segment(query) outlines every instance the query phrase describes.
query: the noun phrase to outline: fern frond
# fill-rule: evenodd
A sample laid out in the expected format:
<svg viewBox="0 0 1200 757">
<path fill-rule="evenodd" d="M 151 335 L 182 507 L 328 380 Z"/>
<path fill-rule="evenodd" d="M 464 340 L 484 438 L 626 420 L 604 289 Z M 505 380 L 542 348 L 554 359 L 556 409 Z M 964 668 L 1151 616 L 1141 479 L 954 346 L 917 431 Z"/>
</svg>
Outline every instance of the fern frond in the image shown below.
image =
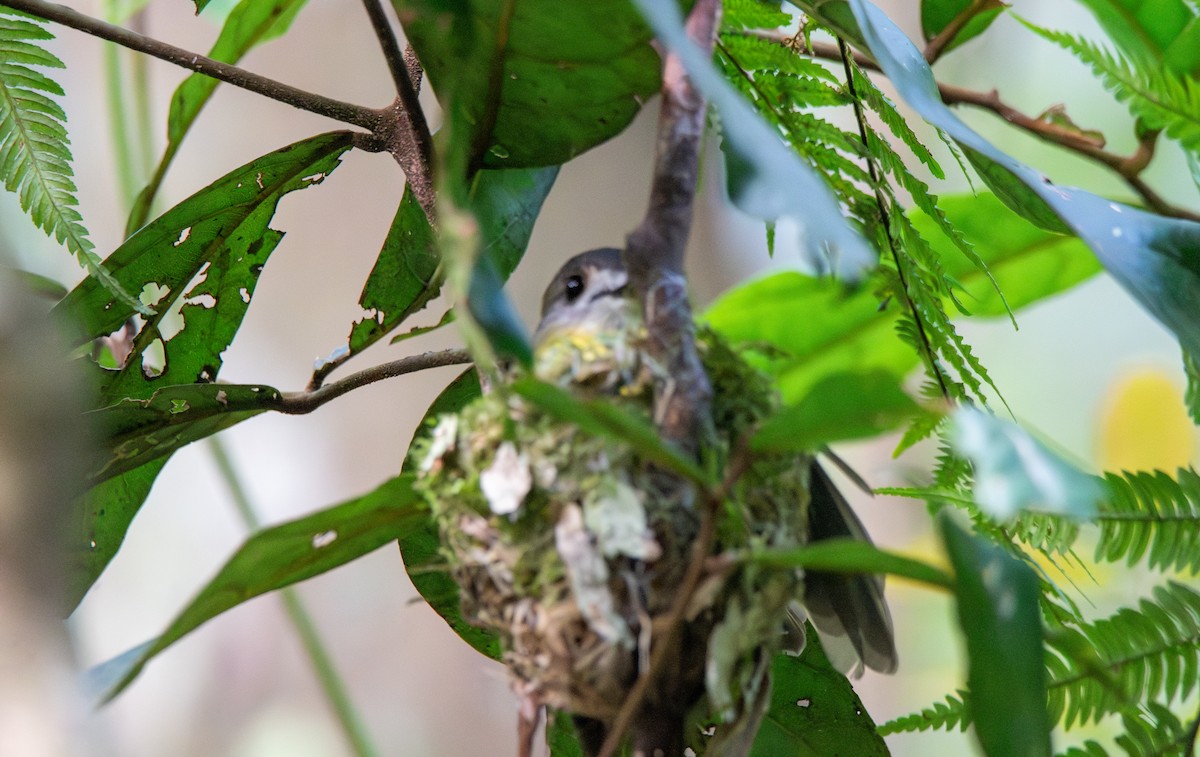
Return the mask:
<svg viewBox="0 0 1200 757">
<path fill-rule="evenodd" d="M 56 56 L 34 43 L 54 38 L 51 34 L 28 18 L 17 16 L 7 9 L 0 9 L 0 166 L 6 190 L 17 192 L 22 209 L 28 213 L 37 225 L 81 258 L 92 254 L 93 248 L 75 208 L 77 203 L 70 164 L 71 157 L 65 123 L 65 111 L 47 95 L 64 95 L 62 87 L 33 67 L 62 68 L 64 64 Z"/>
<path fill-rule="evenodd" d="M 1200 573 L 1200 477 L 1194 469 L 1179 469 L 1174 480 L 1162 471 L 1118 474 L 1108 473 L 1103 477 L 1109 491 L 1109 501 L 1102 507 L 1097 519 L 1101 530 L 1095 556 L 1097 560 L 1114 561 L 1124 560 L 1131 565 L 1145 559 L 1150 568 L 1186 570 Z"/>
<path fill-rule="evenodd" d="M 1169 67 L 1146 61 L 1139 61 L 1101 47 L 1089 41 L 1070 34 L 1043 29 L 1024 22 L 1035 33 L 1067 50 L 1092 70 L 1118 101 L 1124 102 L 1132 114 L 1141 119 L 1152 129 L 1162 129 L 1170 137 L 1179 141 L 1184 148 L 1194 153 L 1200 152 L 1200 83 L 1193 78 L 1176 74 Z"/>
<path fill-rule="evenodd" d="M 836 76 L 823 65 L 812 59 L 799 55 L 793 50 L 774 41 L 741 34 L 726 34 L 721 37 L 722 50 L 744 70 L 754 72 L 775 72 L 825 81 L 837 87 L 841 85 Z"/>
<path fill-rule="evenodd" d="M 723 4 L 722 24 L 727 28 L 758 29 L 773 29 L 788 26 L 792 21 L 792 15 L 782 11 L 779 3 L 765 0 L 726 0 Z"/>
<path fill-rule="evenodd" d="M 956 695 L 947 695 L 944 702 L 938 702 L 915 713 L 892 720 L 879 726 L 878 730 L 880 734 L 886 736 L 891 734 L 935 730 L 950 730 L 957 728 L 961 731 L 965 731 L 972 721 L 967 703 L 968 693 L 959 689 Z"/>
<path fill-rule="evenodd" d="M 945 174 L 940 165 L 910 127 L 907 121 L 898 111 L 894 103 L 851 61 L 852 71 L 855 78 L 856 91 L 864 105 L 877 114 L 893 135 L 909 148 L 917 159 L 928 168 L 937 179 L 945 179 Z"/>
<path fill-rule="evenodd" d="M 1186 698 L 1196 687 L 1196 675 L 1200 665 L 1200 593 L 1180 583 L 1170 582 L 1154 589 L 1153 599 L 1142 599 L 1137 610 L 1123 608 L 1112 616 L 1074 628 L 1060 628 L 1048 641 L 1047 665 L 1050 675 L 1048 686 L 1048 705 L 1052 720 L 1068 727 L 1097 720 L 1111 712 L 1131 712 L 1131 704 L 1152 699 L 1168 703 Z"/>
<path fill-rule="evenodd" d="M 1172 712 L 1160 704 L 1151 702 L 1143 712 L 1132 714 L 1123 714 L 1121 720 L 1126 732 L 1117 738 L 1116 743 L 1131 757 L 1190 757 L 1185 749 L 1190 739 L 1188 732 Z"/>
<path fill-rule="evenodd" d="M 63 96 L 63 89 L 39 68 L 63 68 L 63 62 L 37 43 L 53 39 L 53 35 L 28 16 L 6 8 L 0 8 L 0 173 L 6 190 L 17 194 L 20 206 L 40 229 L 63 245 L 113 292 L 137 307 L 140 313 L 149 311 L 124 291 L 102 266 L 79 215 L 64 111 L 50 96 Z"/>
</svg>

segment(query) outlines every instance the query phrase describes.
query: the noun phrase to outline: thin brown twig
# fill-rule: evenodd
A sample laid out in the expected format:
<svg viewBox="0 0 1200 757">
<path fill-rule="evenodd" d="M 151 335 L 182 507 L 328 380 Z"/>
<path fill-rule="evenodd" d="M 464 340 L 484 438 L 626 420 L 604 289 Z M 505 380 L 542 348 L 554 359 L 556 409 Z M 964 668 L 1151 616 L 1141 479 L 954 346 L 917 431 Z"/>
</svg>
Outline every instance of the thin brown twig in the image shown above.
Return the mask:
<svg viewBox="0 0 1200 757">
<path fill-rule="evenodd" d="M 1153 133 L 1140 140 L 1138 149 L 1130 157 L 1104 150 L 1104 141 L 1084 132 L 1026 114 L 1002 100 L 996 90 L 984 92 L 939 82 L 937 86 L 943 102 L 949 105 L 968 105 L 990 111 L 1014 126 L 1043 140 L 1062 147 L 1103 165 L 1112 170 L 1153 210 L 1162 215 L 1196 221 L 1200 221 L 1200 214 L 1169 203 L 1150 187 L 1140 176 L 1152 157 L 1157 133 Z M 807 46 L 798 45 L 794 36 L 770 30 L 754 30 L 745 33 L 807 53 L 813 57 L 836 62 L 842 60 L 836 44 L 816 41 Z M 879 72 L 878 64 L 867 55 L 855 50 L 852 60 L 864 69 Z"/>
<path fill-rule="evenodd" d="M 328 402 L 362 386 L 398 376 L 438 367 L 468 364 L 472 361 L 468 351 L 460 349 L 449 349 L 435 352 L 425 352 L 368 368 L 314 390 L 285 393 L 277 399 L 265 398 L 260 405 L 266 409 L 293 415 L 310 413 Z"/>
<path fill-rule="evenodd" d="M 160 59 L 303 110 L 367 129 L 376 134 L 386 125 L 388 110 L 377 110 L 318 95 L 207 57 L 96 19 L 64 6 L 39 0 L 0 0 L 0 4 L 57 23 Z"/>
</svg>

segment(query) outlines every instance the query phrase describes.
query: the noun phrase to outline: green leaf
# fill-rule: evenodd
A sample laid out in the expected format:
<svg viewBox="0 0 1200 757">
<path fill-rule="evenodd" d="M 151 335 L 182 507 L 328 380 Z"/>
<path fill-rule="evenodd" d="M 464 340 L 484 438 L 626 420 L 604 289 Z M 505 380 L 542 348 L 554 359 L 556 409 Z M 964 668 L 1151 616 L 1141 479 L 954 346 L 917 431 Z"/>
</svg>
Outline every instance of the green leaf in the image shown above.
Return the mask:
<svg viewBox="0 0 1200 757">
<path fill-rule="evenodd" d="M 94 486 L 70 504 L 73 514 L 67 548 L 69 559 L 67 602 L 68 611 L 73 611 L 119 550 L 130 524 L 148 495 L 157 476 L 167 461 L 165 456 Z"/>
<path fill-rule="evenodd" d="M 970 711 L 966 703 L 968 696 L 967 692 L 959 690 L 956 695 L 947 695 L 944 701 L 937 702 L 916 713 L 900 717 L 879 726 L 879 733 L 885 736 L 898 733 L 933 730 L 951 730 L 957 728 L 964 732 L 971 722 Z"/>
<path fill-rule="evenodd" d="M 479 225 L 481 248 L 475 262 L 468 287 L 467 302 L 474 319 L 485 331 L 493 347 L 499 355 L 514 358 L 526 366 L 532 362 L 532 352 L 523 323 L 503 289 L 503 285 L 522 259 L 539 211 L 557 176 L 558 167 L 550 168 L 481 172 L 475 176 L 468 203 Z"/>
<path fill-rule="evenodd" d="M 93 485 L 167 455 L 192 442 L 209 436 L 265 411 L 271 403 L 281 398 L 280 391 L 268 386 L 220 384 L 186 384 L 159 389 L 147 399 L 122 399 L 117 404 L 87 413 L 89 419 L 105 444 L 105 455 L 90 475 Z"/>
<path fill-rule="evenodd" d="M 1200 20 L 1194 6 L 1190 7 L 1185 0 L 1077 0 L 1093 13 L 1110 39 L 1130 57 L 1164 64 L 1176 74 L 1200 74 Z"/>
<path fill-rule="evenodd" d="M 556 0 L 501 1 L 497 0 L 462 0 L 450 4 L 439 0 L 392 0 L 406 35 L 413 45 L 446 112 L 449 133 L 451 173 L 466 176 L 481 167 L 504 168 L 534 167 L 560 164 L 622 131 L 659 85 L 659 59 L 650 44 L 650 33 L 627 1 L 599 0 L 583 3 L 563 3 Z"/>
<path fill-rule="evenodd" d="M 307 0 L 242 0 L 227 16 L 217 40 L 206 57 L 226 63 L 235 64 L 256 45 L 282 35 L 288 28 Z M 168 112 L 167 145 L 150 182 L 137 197 L 131 210 L 126 229 L 126 236 L 130 235 L 145 223 L 167 170 L 179 149 L 184 138 L 220 82 L 208 76 L 192 74 L 180 84 L 172 96 Z M 208 0 L 196 0 L 198 14 Z"/>
<path fill-rule="evenodd" d="M 1001 549 L 963 531 L 950 517 L 941 518 L 941 535 L 957 577 L 957 604 L 959 623 L 966 641 L 969 662 L 968 679 L 976 735 L 989 757 L 1031 757 L 1051 754 L 1050 732 L 1039 603 L 1041 589 L 1033 570 Z"/>
<path fill-rule="evenodd" d="M 570 714 L 562 711 L 555 711 L 547 714 L 546 733 L 546 743 L 551 757 L 586 757 L 580 742 Z"/>
<path fill-rule="evenodd" d="M 1048 640 L 1049 653 L 1045 661 L 1050 670 L 1049 707 L 1051 719 L 1067 728 L 1101 720 L 1106 714 L 1136 710 L 1136 703 L 1148 701 L 1184 702 L 1197 688 L 1195 671 L 1200 667 L 1200 593 L 1178 581 L 1154 588 L 1153 599 L 1141 599 L 1136 608 L 1122 608 L 1112 615 L 1089 623 L 1055 628 Z"/>
<path fill-rule="evenodd" d="M 949 44 L 943 48 L 943 52 L 948 52 L 984 32 L 1004 9 L 1006 5 L 1000 0 L 921 0 L 921 19 L 923 36 L 927 41 L 933 39 L 961 14 L 970 9 L 973 14 L 970 19 L 955 35 Z"/>
<path fill-rule="evenodd" d="M 99 378 L 97 407 L 107 407 L 127 398 L 147 400 L 164 387 L 215 381 L 222 363 L 221 356 L 241 324 L 261 268 L 283 235 L 268 226 L 280 197 L 288 192 L 316 184 L 338 165 L 339 156 L 351 147 L 352 137 L 347 131 L 315 137 L 271 153 L 229 174 L 184 201 L 126 241 L 107 261 L 119 280 L 132 291 L 156 291 L 158 313 L 146 321 L 134 340 L 133 353 L 119 371 L 94 369 Z M 160 457 L 101 484 L 73 503 L 78 530 L 74 537 L 85 550 L 71 576 L 72 599 L 80 599 L 115 554 L 166 458 Z M 100 337 L 122 326 L 134 311 L 92 279 L 85 280 L 54 308 L 78 333 L 79 342 Z M 154 378 L 143 371 L 147 349 L 160 344 L 167 366 Z M 180 440 L 195 432 L 220 426 L 225 421 L 213 418 L 184 433 Z M 203 394 L 207 389 L 174 389 Z"/>
<path fill-rule="evenodd" d="M 133 354 L 120 371 L 107 373 L 102 393 L 106 405 L 125 397 L 145 398 L 161 385 L 214 381 L 221 365 L 221 357 L 240 325 L 262 268 L 284 234 L 268 227 L 279 200 L 287 193 L 319 184 L 339 164 L 340 156 L 352 146 L 353 134 L 335 131 L 296 143 L 241 166 L 179 204 L 128 239 L 105 262 L 116 278 L 133 291 L 146 291 L 157 311 L 136 334 Z M 54 309 L 77 326 L 79 342 L 101 337 L 121 327 L 134 313 L 91 279 L 83 281 Z M 166 366 L 152 379 L 143 372 L 143 353 L 156 342 L 163 347 Z M 183 319 L 182 328 L 167 319 L 175 312 Z"/>
<path fill-rule="evenodd" d="M 207 621 L 252 598 L 299 582 L 336 568 L 405 535 L 420 524 L 425 515 L 412 488 L 411 476 L 400 476 L 386 482 L 373 492 L 290 522 L 260 531 L 246 541 L 216 575 L 174 619 L 163 633 L 137 654 L 124 657 L 117 667 L 109 666 L 105 672 L 106 678 L 117 681 L 104 691 L 102 701 L 109 701 L 129 685 L 152 658 Z"/>
<path fill-rule="evenodd" d="M 862 373 L 833 373 L 814 385 L 799 403 L 785 408 L 766 421 L 751 441 L 751 448 L 757 451 L 776 452 L 814 451 L 831 442 L 872 437 L 890 430 L 922 411 L 901 388 L 898 374 L 876 370 Z"/>
<path fill-rule="evenodd" d="M 768 549 L 754 550 L 744 558 L 748 561 L 773 568 L 798 568 L 836 573 L 881 574 L 888 573 L 940 588 L 954 590 L 955 580 L 940 569 L 914 559 L 880 549 L 860 539 L 846 538 L 837 538 L 825 540 L 794 549 Z"/>
<path fill-rule="evenodd" d="M 772 664 L 772 679 L 770 707 L 763 720 L 751 751 L 754 757 L 789 755 L 796 757 L 825 757 L 842 754 L 864 757 L 885 756 L 889 753 L 872 720 L 847 678 L 833 667 L 821 647 L 818 635 L 810 624 L 806 624 L 806 642 L 801 655 L 776 654 Z"/>
<path fill-rule="evenodd" d="M 768 221 L 789 217 L 797 220 L 805 232 L 801 247 L 816 270 L 833 271 L 844 278 L 855 279 L 876 262 L 875 253 L 843 216 L 837 201 L 820 175 L 782 142 L 780 137 L 724 79 L 711 63 L 686 36 L 678 9 L 674 3 L 633 0 L 654 29 L 659 40 L 679 56 L 694 85 L 719 112 L 730 197 L 745 212 Z"/>
<path fill-rule="evenodd" d="M 1082 190 L 1055 186 L 1039 173 L 1007 156 L 964 124 L 941 101 L 932 73 L 921 55 L 889 18 L 866 0 L 849 0 L 871 51 L 902 97 L 929 122 L 956 140 L 984 178 L 1007 201 L 1013 200 L 1018 184 L 1026 213 L 1043 222 L 1055 216 L 1088 245 L 1111 274 L 1152 314 L 1176 334 L 1186 349 L 1200 354 L 1200 321 L 1194 317 L 1195 304 L 1200 298 L 1200 223 L 1166 218 L 1107 200 Z"/>
<path fill-rule="evenodd" d="M 0 8 L 0 172 L 6 190 L 17 194 L 21 209 L 29 214 L 35 225 L 68 249 L 104 287 L 140 312 L 147 312 L 101 265 L 78 210 L 65 112 L 49 95 L 62 96 L 65 92 L 39 68 L 63 68 L 63 62 L 38 44 L 55 38 L 33 18 L 6 8 Z"/>
<path fill-rule="evenodd" d="M 376 342 L 425 306 L 439 294 L 444 275 L 433 229 L 410 187 L 406 186 L 404 193 L 375 264 L 364 286 L 359 302 L 366 312 L 361 320 L 354 323 L 349 334 L 347 358 L 360 352 Z"/>
<path fill-rule="evenodd" d="M 915 353 L 895 337 L 896 307 L 881 311 L 877 297 L 869 287 L 848 291 L 835 281 L 786 272 L 751 281 L 723 294 L 700 318 L 733 342 L 752 345 L 765 343 L 785 354 L 773 364 L 786 402 L 793 404 L 803 398 L 813 385 L 831 373 L 882 371 L 903 375 L 917 364 Z M 994 195 L 941 197 L 939 203 L 950 222 L 972 242 L 1015 310 L 1065 290 L 1097 273 L 1101 266 L 1079 240 L 1050 233 L 1036 227 L 1003 206 Z M 937 226 L 934 221 L 914 211 L 913 222 L 938 255 L 947 274 L 962 285 L 975 315 L 1005 316 L 1004 304 L 985 275 L 972 265 L 951 241 L 934 231 Z M 805 329 L 792 327 L 803 321 Z"/>
<path fill-rule="evenodd" d="M 501 658 L 500 640 L 494 633 L 472 625 L 462 616 L 459 587 L 446 570 L 446 562 L 440 551 L 440 540 L 437 525 L 428 510 L 422 512 L 421 521 L 399 538 L 399 546 L 409 578 L 428 605 L 444 619 L 457 635 L 482 654 L 496 660 Z M 459 411 L 481 394 L 477 371 L 471 368 L 449 384 L 429 407 L 410 444 L 429 434 L 438 416 Z M 406 456 L 404 471 L 408 470 L 412 460 Z"/>
<path fill-rule="evenodd" d="M 646 419 L 632 415 L 604 400 L 580 400 L 558 387 L 529 377 L 522 377 L 510 385 L 513 391 L 555 418 L 575 424 L 586 432 L 616 439 L 625 443 L 645 460 L 678 474 L 702 487 L 708 487 L 713 483 L 710 476 L 695 463 L 674 447 L 661 439 L 657 431 Z"/>
<path fill-rule="evenodd" d="M 953 415 L 952 442 L 957 453 L 971 460 L 975 471 L 974 498 L 982 510 L 997 520 L 1008 520 L 1023 510 L 1066 515 L 1086 520 L 1095 515 L 1097 503 L 1103 495 L 1103 489 L 1094 477 L 1082 472 L 1053 453 L 1018 426 L 971 407 L 962 407 Z"/>
</svg>

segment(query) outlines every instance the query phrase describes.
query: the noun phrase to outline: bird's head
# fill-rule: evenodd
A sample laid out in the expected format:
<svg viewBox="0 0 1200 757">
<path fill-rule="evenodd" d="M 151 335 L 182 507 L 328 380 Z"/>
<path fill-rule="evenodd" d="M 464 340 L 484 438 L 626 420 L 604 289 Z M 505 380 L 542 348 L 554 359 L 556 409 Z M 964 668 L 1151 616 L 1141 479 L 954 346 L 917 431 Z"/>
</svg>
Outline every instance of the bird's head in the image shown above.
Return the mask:
<svg viewBox="0 0 1200 757">
<path fill-rule="evenodd" d="M 604 385 L 624 384 L 629 380 L 636 358 L 635 342 L 641 330 L 640 310 L 627 294 L 628 275 L 617 248 L 601 248 L 576 255 L 564 264 L 547 288 L 543 297 L 541 319 L 534 336 L 536 373 L 542 380 L 579 383 L 598 381 Z"/>
</svg>

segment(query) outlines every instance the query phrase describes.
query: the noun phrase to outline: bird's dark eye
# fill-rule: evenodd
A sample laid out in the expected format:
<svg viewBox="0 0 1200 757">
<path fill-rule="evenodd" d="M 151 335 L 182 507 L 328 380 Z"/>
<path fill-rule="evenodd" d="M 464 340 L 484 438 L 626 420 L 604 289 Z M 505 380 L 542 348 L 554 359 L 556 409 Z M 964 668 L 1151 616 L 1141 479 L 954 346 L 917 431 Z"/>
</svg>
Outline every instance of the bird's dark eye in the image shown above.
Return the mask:
<svg viewBox="0 0 1200 757">
<path fill-rule="evenodd" d="M 576 274 L 567 278 L 565 282 L 565 294 L 567 303 L 572 303 L 578 299 L 583 293 L 585 286 L 582 275 Z"/>
</svg>

